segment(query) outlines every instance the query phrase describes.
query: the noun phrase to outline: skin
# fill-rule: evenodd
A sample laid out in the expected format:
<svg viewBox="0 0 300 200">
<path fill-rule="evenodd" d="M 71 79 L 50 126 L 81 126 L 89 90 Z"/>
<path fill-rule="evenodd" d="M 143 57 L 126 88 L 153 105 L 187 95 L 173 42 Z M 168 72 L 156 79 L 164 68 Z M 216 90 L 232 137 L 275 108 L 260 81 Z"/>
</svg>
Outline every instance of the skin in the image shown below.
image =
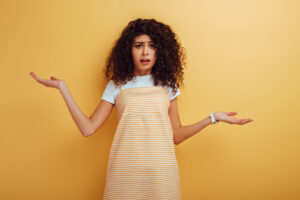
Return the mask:
<svg viewBox="0 0 300 200">
<path fill-rule="evenodd" d="M 153 43 L 148 35 L 140 35 L 136 37 L 135 37 L 132 48 L 132 58 L 134 62 L 134 74 L 137 76 L 143 75 L 147 75 L 151 74 L 151 70 L 154 65 L 156 61 L 156 50 L 153 45 Z M 143 65 L 140 60 L 142 59 L 150 59 L 150 63 L 146 65 Z"/>
<path fill-rule="evenodd" d="M 111 113 L 114 105 L 102 99 L 97 107 L 90 117 L 86 117 L 81 111 L 72 97 L 64 80 L 51 76 L 49 80 L 40 78 L 34 73 L 30 71 L 30 75 L 39 83 L 47 87 L 51 87 L 59 90 L 61 93 L 67 105 L 71 115 L 83 136 L 87 137 L 95 133 L 103 124 L 107 119 Z M 151 74 L 151 70 L 156 61 L 156 49 L 152 46 L 151 39 L 148 35 L 139 35 L 134 40 L 132 47 L 132 58 L 134 62 L 134 74 L 137 76 Z M 211 124 L 211 119 L 207 117 L 193 124 L 184 126 L 181 123 L 178 112 L 177 101 L 177 97 L 170 101 L 169 111 L 168 111 L 173 131 L 174 144 L 178 145 L 185 140 L 189 138 Z M 242 125 L 254 121 L 251 119 L 240 119 L 232 116 L 237 115 L 237 112 L 228 112 L 218 111 L 214 113 L 215 119 L 219 122 L 224 122 L 230 124 Z M 140 61 L 143 58 L 147 58 L 152 61 L 147 65 L 143 65 Z"/>
</svg>

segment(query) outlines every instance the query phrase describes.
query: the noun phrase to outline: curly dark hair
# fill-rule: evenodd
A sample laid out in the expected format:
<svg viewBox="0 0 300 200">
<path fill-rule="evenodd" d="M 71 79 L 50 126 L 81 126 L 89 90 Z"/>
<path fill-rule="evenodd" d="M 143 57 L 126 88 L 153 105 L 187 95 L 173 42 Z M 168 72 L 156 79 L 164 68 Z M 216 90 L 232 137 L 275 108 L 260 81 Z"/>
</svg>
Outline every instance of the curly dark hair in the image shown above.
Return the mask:
<svg viewBox="0 0 300 200">
<path fill-rule="evenodd" d="M 134 77 L 134 65 L 131 50 L 133 42 L 135 37 L 144 34 L 148 35 L 154 43 L 157 58 L 156 62 L 152 68 L 151 73 L 152 74 L 155 86 L 159 84 L 166 86 L 171 87 L 174 94 L 176 93 L 176 84 L 179 89 L 183 84 L 183 69 L 186 64 L 185 61 L 186 56 L 184 50 L 185 50 L 180 44 L 177 39 L 177 35 L 171 30 L 170 26 L 152 19 L 143 19 L 139 18 L 129 22 L 122 32 L 120 36 L 116 41 L 111 51 L 106 63 L 105 76 L 107 80 L 112 80 L 117 85 L 123 84 L 133 79 Z"/>
</svg>

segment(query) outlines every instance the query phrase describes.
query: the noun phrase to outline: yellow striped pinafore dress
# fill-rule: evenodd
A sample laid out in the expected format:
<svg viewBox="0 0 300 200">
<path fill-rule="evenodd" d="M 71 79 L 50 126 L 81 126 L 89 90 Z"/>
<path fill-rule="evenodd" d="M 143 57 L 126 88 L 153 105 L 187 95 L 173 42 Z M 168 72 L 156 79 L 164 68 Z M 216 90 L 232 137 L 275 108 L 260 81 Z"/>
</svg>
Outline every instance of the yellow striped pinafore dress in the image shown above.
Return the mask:
<svg viewBox="0 0 300 200">
<path fill-rule="evenodd" d="M 165 88 L 156 86 L 150 87 L 139 87 L 122 89 L 122 86 L 115 102 L 118 115 L 118 124 L 109 154 L 108 163 L 106 174 L 104 194 L 104 200 L 121 200 L 125 199 L 130 200 L 161 200 L 165 199 L 176 200 L 181 200 L 180 181 L 179 170 L 174 147 L 173 136 L 173 132 L 168 113 L 170 103 L 170 99 Z"/>
</svg>

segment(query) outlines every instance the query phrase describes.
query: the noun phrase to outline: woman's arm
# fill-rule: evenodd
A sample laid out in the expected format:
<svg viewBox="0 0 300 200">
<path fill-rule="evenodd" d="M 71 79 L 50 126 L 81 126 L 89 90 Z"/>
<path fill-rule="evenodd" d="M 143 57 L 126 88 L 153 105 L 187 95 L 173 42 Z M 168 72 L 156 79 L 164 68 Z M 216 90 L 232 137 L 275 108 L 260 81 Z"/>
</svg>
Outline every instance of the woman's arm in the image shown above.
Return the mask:
<svg viewBox="0 0 300 200">
<path fill-rule="evenodd" d="M 194 124 L 186 126 L 182 126 L 180 120 L 177 107 L 177 97 L 170 102 L 169 113 L 169 115 L 172 126 L 173 132 L 174 144 L 178 145 L 179 144 L 185 140 L 192 136 L 207 126 L 211 123 L 210 118 L 208 117 Z"/>
<path fill-rule="evenodd" d="M 113 107 L 113 104 L 103 100 L 101 100 L 98 106 L 91 116 L 89 118 L 84 115 L 74 100 L 66 84 L 62 84 L 60 88 L 60 91 L 66 103 L 70 113 L 77 126 L 82 134 L 82 135 L 86 137 L 91 135 L 97 131 L 107 119 L 112 111 Z"/>
<path fill-rule="evenodd" d="M 180 120 L 177 107 L 177 97 L 170 102 L 169 113 L 169 115 L 172 126 L 173 132 L 173 136 L 174 144 L 178 145 L 179 144 L 185 140 L 189 138 L 206 127 L 210 124 L 211 124 L 211 118 L 207 117 L 200 121 L 191 125 L 186 126 L 182 126 Z M 240 124 L 240 125 L 253 121 L 252 119 L 240 119 L 231 117 L 229 116 L 235 115 L 238 113 L 236 112 L 223 112 L 219 111 L 214 113 L 214 116 L 216 120 L 226 122 L 230 124 Z"/>
<path fill-rule="evenodd" d="M 59 90 L 63 97 L 71 115 L 77 126 L 82 134 L 82 135 L 86 137 L 91 135 L 98 129 L 99 129 L 109 116 L 113 108 L 113 104 L 106 101 L 102 100 L 94 112 L 89 118 L 84 115 L 74 100 L 66 84 L 63 80 L 58 79 L 53 76 L 50 77 L 51 80 L 43 79 L 39 78 L 35 73 L 31 72 L 30 74 L 36 81 L 45 86 L 54 88 L 59 89 Z"/>
</svg>

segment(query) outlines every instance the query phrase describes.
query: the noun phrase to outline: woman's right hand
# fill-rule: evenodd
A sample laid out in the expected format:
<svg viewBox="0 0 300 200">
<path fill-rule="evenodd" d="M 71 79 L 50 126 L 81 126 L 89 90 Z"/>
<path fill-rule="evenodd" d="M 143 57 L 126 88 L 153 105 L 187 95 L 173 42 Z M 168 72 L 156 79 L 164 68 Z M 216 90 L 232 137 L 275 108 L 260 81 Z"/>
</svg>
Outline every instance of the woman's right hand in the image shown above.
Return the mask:
<svg viewBox="0 0 300 200">
<path fill-rule="evenodd" d="M 38 82 L 46 86 L 47 87 L 51 87 L 55 88 L 60 89 L 65 82 L 62 80 L 58 79 L 53 76 L 50 77 L 50 80 L 44 79 L 39 78 L 35 73 L 31 72 L 30 71 L 30 75 Z"/>
</svg>

